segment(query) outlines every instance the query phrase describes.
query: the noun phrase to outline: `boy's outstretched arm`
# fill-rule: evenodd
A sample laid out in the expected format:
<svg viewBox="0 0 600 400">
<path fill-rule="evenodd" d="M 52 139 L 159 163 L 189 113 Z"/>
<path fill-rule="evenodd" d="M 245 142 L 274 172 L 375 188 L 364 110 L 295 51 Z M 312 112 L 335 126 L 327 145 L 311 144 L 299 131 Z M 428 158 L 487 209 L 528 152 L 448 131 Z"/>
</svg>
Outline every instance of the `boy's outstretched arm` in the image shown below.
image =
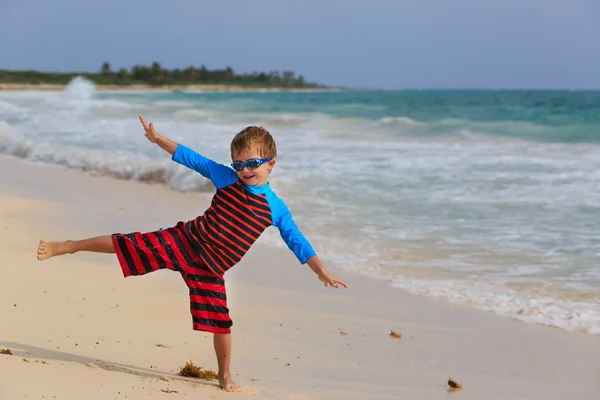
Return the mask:
<svg viewBox="0 0 600 400">
<path fill-rule="evenodd" d="M 139 118 L 144 128 L 146 138 L 152 143 L 156 144 L 172 156 L 172 160 L 193 170 L 199 173 L 203 176 L 211 180 L 217 189 L 228 185 L 239 179 L 234 170 L 207 158 L 190 149 L 159 134 L 154 128 L 153 123 L 148 124 L 141 115 Z"/>
<path fill-rule="evenodd" d="M 146 138 L 152 143 L 156 144 L 164 150 L 173 155 L 174 155 L 179 144 L 163 136 L 156 132 L 154 128 L 153 123 L 148 124 L 141 115 L 139 118 L 144 128 Z"/>
<path fill-rule="evenodd" d="M 320 280 L 324 283 L 325 287 L 329 285 L 335 288 L 340 287 L 337 285 L 340 285 L 347 289 L 347 284 L 343 281 L 333 276 L 323 265 L 316 255 L 308 259 L 307 263 L 311 269 L 315 272 Z"/>
<path fill-rule="evenodd" d="M 293 219 L 291 214 L 286 204 L 274 194 L 267 194 L 268 200 L 272 208 L 273 221 L 273 225 L 279 228 L 281 236 L 288 247 L 296 256 L 301 264 L 307 264 L 323 283 L 325 287 L 330 286 L 336 288 L 340 285 L 347 289 L 347 284 L 334 276 L 324 267 L 313 248 L 303 234 L 301 233 Z"/>
</svg>

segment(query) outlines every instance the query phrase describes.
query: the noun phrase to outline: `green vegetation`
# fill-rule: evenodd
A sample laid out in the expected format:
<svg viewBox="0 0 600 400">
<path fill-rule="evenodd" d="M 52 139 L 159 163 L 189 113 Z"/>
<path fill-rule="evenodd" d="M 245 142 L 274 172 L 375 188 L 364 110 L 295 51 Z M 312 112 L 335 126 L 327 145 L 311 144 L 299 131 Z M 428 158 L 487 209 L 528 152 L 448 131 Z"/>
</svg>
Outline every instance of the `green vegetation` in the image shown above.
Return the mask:
<svg viewBox="0 0 600 400">
<path fill-rule="evenodd" d="M 16 71 L 0 70 L 0 83 L 29 84 L 66 84 L 75 77 L 82 76 L 98 85 L 127 85 L 140 84 L 160 87 L 164 85 L 207 85 L 212 84 L 283 88 L 321 88 L 326 86 L 305 82 L 303 75 L 296 75 L 293 71 L 255 72 L 248 74 L 235 74 L 231 66 L 224 69 L 208 70 L 204 65 L 199 68 L 192 66 L 182 69 L 169 70 L 161 66 L 157 61 L 150 66 L 136 65 L 129 70 L 122 68 L 117 71 L 112 69 L 109 63 L 105 62 L 98 73 L 69 73 L 43 72 L 30 70 L 26 71 Z"/>
</svg>

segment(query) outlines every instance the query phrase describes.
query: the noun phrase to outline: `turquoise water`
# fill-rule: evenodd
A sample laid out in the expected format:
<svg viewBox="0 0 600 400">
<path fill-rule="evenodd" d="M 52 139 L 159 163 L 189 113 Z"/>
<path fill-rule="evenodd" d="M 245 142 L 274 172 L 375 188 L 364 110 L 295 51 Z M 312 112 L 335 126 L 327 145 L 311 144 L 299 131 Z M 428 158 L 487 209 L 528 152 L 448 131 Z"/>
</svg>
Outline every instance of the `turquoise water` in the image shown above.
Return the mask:
<svg viewBox="0 0 600 400">
<path fill-rule="evenodd" d="M 177 100 L 205 104 L 241 113 L 288 114 L 323 114 L 335 119 L 357 119 L 367 121 L 391 122 L 395 118 L 405 118 L 427 124 L 427 129 L 398 132 L 406 134 L 439 135 L 451 133 L 457 128 L 478 127 L 478 134 L 503 136 L 543 142 L 586 143 L 598 143 L 600 139 L 600 92 L 529 91 L 341 91 L 337 92 L 255 93 L 194 93 L 180 92 L 150 95 L 156 100 Z M 120 96 L 124 99 L 137 99 L 138 94 Z M 522 129 L 514 129 L 515 124 Z"/>
<path fill-rule="evenodd" d="M 289 206 L 297 222 L 327 264 L 388 280 L 392 285 L 414 293 L 461 303 L 525 320 L 600 335 L 600 92 L 394 91 L 196 93 L 188 92 L 148 93 L 99 93 L 86 81 L 77 80 L 63 93 L 0 93 L 0 151 L 30 160 L 52 163 L 118 178 L 162 183 L 178 190 L 196 190 L 199 196 L 209 197 L 213 189 L 205 179 L 171 162 L 164 152 L 146 142 L 136 116 L 141 115 L 154 122 L 160 132 L 222 163 L 229 164 L 228 146 L 233 135 L 249 124 L 265 125 L 275 136 L 279 151 L 278 163 L 272 176 L 272 185 Z M 269 230 L 260 241 L 273 246 L 284 246 L 276 230 Z"/>
</svg>

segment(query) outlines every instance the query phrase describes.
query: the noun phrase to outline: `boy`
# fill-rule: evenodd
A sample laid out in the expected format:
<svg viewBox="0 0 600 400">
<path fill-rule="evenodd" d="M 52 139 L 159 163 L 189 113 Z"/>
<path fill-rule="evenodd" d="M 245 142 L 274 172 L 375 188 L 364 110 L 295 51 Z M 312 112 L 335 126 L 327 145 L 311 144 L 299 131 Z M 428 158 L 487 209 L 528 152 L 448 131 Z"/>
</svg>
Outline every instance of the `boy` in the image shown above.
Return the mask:
<svg viewBox="0 0 600 400">
<path fill-rule="evenodd" d="M 172 155 L 172 160 L 196 171 L 212 181 L 217 190 L 209 207 L 203 215 L 187 222 L 178 222 L 176 226 L 163 230 L 143 233 L 115 234 L 74 241 L 50 242 L 40 241 L 38 249 L 38 261 L 55 256 L 85 251 L 116 254 L 124 276 L 141 275 L 164 268 L 180 272 L 189 289 L 193 329 L 213 333 L 215 351 L 218 364 L 218 378 L 221 388 L 226 391 L 238 392 L 242 389 L 233 382 L 230 369 L 232 321 L 229 317 L 223 276 L 226 271 L 238 263 L 251 246 L 269 225 L 277 226 L 284 241 L 302 264 L 307 263 L 326 287 L 347 287 L 346 283 L 330 274 L 322 264 L 310 244 L 298 229 L 286 205 L 270 188 L 268 178 L 276 162 L 276 145 L 269 132 L 261 127 L 249 126 L 236 135 L 231 143 L 232 169 L 209 159 L 161 135 L 140 116 L 146 138 Z"/>
</svg>

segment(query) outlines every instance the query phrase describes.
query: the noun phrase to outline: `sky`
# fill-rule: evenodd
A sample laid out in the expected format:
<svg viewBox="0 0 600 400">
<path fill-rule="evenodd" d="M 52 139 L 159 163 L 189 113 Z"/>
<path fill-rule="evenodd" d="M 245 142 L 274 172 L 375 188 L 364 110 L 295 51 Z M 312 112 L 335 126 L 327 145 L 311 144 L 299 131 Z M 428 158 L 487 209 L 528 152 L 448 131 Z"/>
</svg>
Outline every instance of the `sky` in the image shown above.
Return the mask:
<svg viewBox="0 0 600 400">
<path fill-rule="evenodd" d="M 383 89 L 600 89 L 600 0 L 241 0 L 85 0 L 0 0 L 0 69 L 33 69 L 47 71 L 98 71 L 105 60 L 115 69 L 141 64 L 149 65 L 156 60 L 169 69 L 204 65 L 211 70 L 231 66 L 236 72 L 291 70 L 303 75 L 308 81 L 331 85 Z"/>
</svg>

